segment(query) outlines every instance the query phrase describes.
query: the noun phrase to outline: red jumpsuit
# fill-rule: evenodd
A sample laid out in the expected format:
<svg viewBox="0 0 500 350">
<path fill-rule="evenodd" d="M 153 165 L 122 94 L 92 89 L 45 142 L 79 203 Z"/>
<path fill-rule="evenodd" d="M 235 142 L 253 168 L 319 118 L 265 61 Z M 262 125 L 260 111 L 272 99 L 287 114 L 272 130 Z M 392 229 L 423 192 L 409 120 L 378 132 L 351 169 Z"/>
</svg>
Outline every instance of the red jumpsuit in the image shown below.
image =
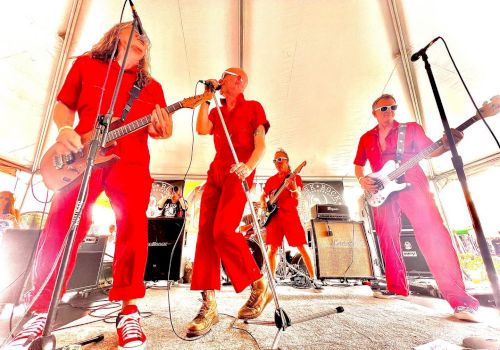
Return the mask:
<svg viewBox="0 0 500 350">
<path fill-rule="evenodd" d="M 87 202 L 84 209 L 67 269 L 63 291 L 74 267 L 78 246 L 86 234 L 91 223 L 92 205 L 100 193 L 104 190 L 109 198 L 116 217 L 117 227 L 116 245 L 113 266 L 113 286 L 109 293 L 110 300 L 127 300 L 144 297 L 145 289 L 143 282 L 148 246 L 146 210 L 148 206 L 152 181 L 149 171 L 148 128 L 143 128 L 119 139 L 113 152 L 120 157 L 119 161 L 103 169 L 94 170 L 91 177 Z M 34 294 L 43 288 L 39 298 L 34 303 L 32 311 L 43 312 L 47 311 L 55 281 L 55 272 L 46 285 L 42 286 L 48 275 L 70 225 L 76 199 L 80 186 L 76 186 L 69 191 L 55 193 L 45 227 L 41 234 L 35 258 L 34 285 Z M 58 96 L 58 100 L 69 108 L 78 112 L 79 121 L 75 131 L 80 135 L 93 130 L 101 91 L 106 73 L 107 63 L 82 55 L 74 63 Z M 152 113 L 156 103 L 165 108 L 165 101 L 161 85 L 153 80 L 144 87 L 134 102 L 125 122 L 127 123 Z M 136 69 L 125 70 L 115 106 L 115 115 L 119 116 L 128 100 L 131 87 L 136 79 Z M 100 114 L 105 114 L 108 110 L 120 65 L 113 61 L 105 89 Z"/>
<path fill-rule="evenodd" d="M 221 260 L 236 292 L 240 292 L 253 282 L 261 277 L 261 273 L 251 254 L 244 237 L 236 231 L 241 219 L 246 202 L 246 198 L 241 181 L 235 173 L 229 173 L 231 165 L 235 163 L 216 109 L 210 111 L 208 118 L 213 124 L 213 133 L 216 155 L 209 168 L 207 181 L 204 187 L 201 201 L 199 229 L 194 261 L 191 290 L 220 290 L 220 266 Z M 254 131 L 262 124 L 267 132 L 270 126 L 260 102 L 245 100 L 242 93 L 237 99 L 236 105 L 230 113 L 223 99 L 221 110 L 232 142 L 240 162 L 246 162 L 254 150 Z M 246 180 L 250 188 L 251 187 L 255 171 Z"/>
<path fill-rule="evenodd" d="M 292 196 L 292 193 L 286 187 L 279 196 L 276 203 L 278 208 L 266 227 L 266 243 L 272 245 L 277 246 L 281 245 L 284 235 L 289 245 L 295 247 L 307 244 L 305 232 L 302 226 L 300 218 L 297 210 L 298 200 Z M 270 196 L 271 192 L 278 189 L 285 178 L 278 175 L 280 174 L 275 174 L 267 180 L 263 191 Z M 296 174 L 295 179 L 297 187 L 303 188 L 303 183 L 301 177 Z"/>
<path fill-rule="evenodd" d="M 406 296 L 409 292 L 406 276 L 406 269 L 402 256 L 400 241 L 401 222 L 400 217 L 401 211 L 407 216 L 414 229 L 415 237 L 422 252 L 443 296 L 453 308 L 460 306 L 467 306 L 476 309 L 479 305 L 478 301 L 466 293 L 458 260 L 448 231 L 445 227 L 430 190 L 428 181 L 421 167 L 417 165 L 405 173 L 404 182 L 412 184 L 407 188 L 398 192 L 393 192 L 381 207 L 373 208 L 376 230 L 380 243 L 386 269 L 387 286 L 390 291 Z M 396 154 L 397 132 L 399 123 L 395 121 L 393 127 L 386 138 L 386 149 L 382 152 L 379 142 L 379 135 L 378 126 L 364 134 L 360 139 L 354 165 L 365 166 L 367 159 L 374 173 L 379 171 L 388 160 L 394 160 Z M 413 122 L 407 124 L 403 162 L 433 143 L 425 134 L 421 126 Z"/>
</svg>

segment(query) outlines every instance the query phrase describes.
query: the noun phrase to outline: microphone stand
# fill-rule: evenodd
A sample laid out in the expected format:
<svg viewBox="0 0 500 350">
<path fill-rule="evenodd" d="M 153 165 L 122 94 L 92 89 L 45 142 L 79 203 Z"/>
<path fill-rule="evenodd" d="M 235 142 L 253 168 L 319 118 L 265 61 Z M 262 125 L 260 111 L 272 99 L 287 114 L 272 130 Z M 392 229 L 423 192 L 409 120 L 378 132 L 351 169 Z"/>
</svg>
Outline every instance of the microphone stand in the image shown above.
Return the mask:
<svg viewBox="0 0 500 350">
<path fill-rule="evenodd" d="M 492 289 L 497 310 L 500 311 L 500 294 L 499 290 L 498 279 L 492 259 L 484 234 L 476 209 L 469 191 L 462 160 L 457 151 L 456 145 L 452 135 L 439 93 L 437 87 L 427 55 L 424 51 L 422 56 L 428 76 L 441 118 L 452 156 L 452 161 L 460 182 L 475 232 L 482 257 Z"/>
<path fill-rule="evenodd" d="M 244 321 L 248 324 L 275 325 L 278 329 L 272 344 L 272 349 L 278 349 L 277 345 L 282 332 L 293 324 L 284 309 L 280 307 L 279 301 L 276 290 L 267 254 L 266 253 L 265 245 L 261 234 L 260 227 L 255 210 L 250 197 L 250 190 L 245 178 L 242 181 L 242 186 L 245 193 L 248 205 L 250 209 L 254 225 L 255 231 L 257 234 L 259 246 L 263 254 L 265 268 L 269 286 L 273 296 L 275 306 L 274 321 L 258 322 Z M 219 102 L 215 96 L 215 90 L 212 85 L 210 88 L 214 95 L 213 99 L 215 103 L 219 118 L 223 127 L 225 135 L 232 153 L 236 165 L 239 163 L 238 157 L 236 153 L 220 108 Z M 328 310 L 318 313 L 318 314 L 305 317 L 295 322 L 297 323 L 324 316 L 336 313 L 340 313 L 344 311 L 343 307 L 340 306 L 332 310 Z"/>
<path fill-rule="evenodd" d="M 106 143 L 108 133 L 114 107 L 125 68 L 125 65 L 134 31 L 137 27 L 137 22 L 135 18 L 133 20 L 133 29 L 131 31 L 118 77 L 108 112 L 105 116 L 98 116 L 98 122 L 92 140 L 90 141 L 86 167 L 82 175 L 82 179 L 71 222 L 70 227 L 63 242 L 63 252 L 52 295 L 47 317 L 42 336 L 34 340 L 30 345 L 28 350 L 56 350 L 56 341 L 55 337 L 51 332 L 51 326 L 55 318 L 64 279 L 70 254 L 73 247 L 77 231 L 83 210 L 88 196 L 90 177 L 93 170 L 95 158 L 98 152 Z M 90 340 L 94 342 L 103 340 L 103 334 Z M 88 344 L 85 340 L 83 343 Z"/>
</svg>

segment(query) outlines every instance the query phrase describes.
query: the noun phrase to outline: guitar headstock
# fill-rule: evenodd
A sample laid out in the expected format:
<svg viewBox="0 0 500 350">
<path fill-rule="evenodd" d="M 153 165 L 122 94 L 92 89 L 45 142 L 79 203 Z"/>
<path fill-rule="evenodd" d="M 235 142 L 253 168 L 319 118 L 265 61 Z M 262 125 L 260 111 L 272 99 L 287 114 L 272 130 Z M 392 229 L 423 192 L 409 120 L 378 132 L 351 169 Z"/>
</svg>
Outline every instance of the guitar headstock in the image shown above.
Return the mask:
<svg viewBox="0 0 500 350">
<path fill-rule="evenodd" d="M 307 163 L 307 161 L 303 161 L 294 171 L 294 174 L 298 174 Z"/>
<path fill-rule="evenodd" d="M 180 103 L 184 108 L 191 108 L 191 109 L 195 108 L 202 103 L 210 100 L 213 98 L 213 94 L 209 91 L 206 92 L 200 95 L 197 95 L 183 99 Z"/>
<path fill-rule="evenodd" d="M 491 98 L 489 102 L 484 102 L 482 107 L 479 109 L 483 117 L 489 117 L 498 114 L 500 111 L 500 95 L 496 95 Z"/>
</svg>

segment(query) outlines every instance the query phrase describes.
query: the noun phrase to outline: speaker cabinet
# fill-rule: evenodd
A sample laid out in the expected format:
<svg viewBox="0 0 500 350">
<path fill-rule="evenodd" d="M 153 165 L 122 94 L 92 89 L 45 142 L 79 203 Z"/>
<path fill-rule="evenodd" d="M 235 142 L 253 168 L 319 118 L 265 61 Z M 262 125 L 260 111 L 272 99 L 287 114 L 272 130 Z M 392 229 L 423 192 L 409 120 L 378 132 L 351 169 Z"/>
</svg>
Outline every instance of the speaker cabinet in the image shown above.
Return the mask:
<svg viewBox="0 0 500 350">
<path fill-rule="evenodd" d="M 181 276 L 181 266 L 182 248 L 184 244 L 184 218 L 176 218 L 158 217 L 148 219 L 148 256 L 144 280 L 147 281 L 170 280 L 174 281 L 179 280 Z M 170 259 L 171 259 L 170 273 L 168 276 Z M 175 249 L 173 250 L 176 241 Z"/>
<path fill-rule="evenodd" d="M 98 288 L 99 283 L 100 273 L 108 236 L 87 236 L 80 244 L 77 255 L 75 266 L 67 286 L 67 291 L 78 291 Z"/>
<path fill-rule="evenodd" d="M 15 229 L 8 229 L 0 233 L 0 303 L 7 303 L 18 304 L 22 292 L 26 283 L 27 278 L 30 274 L 31 270 L 32 261 L 39 237 L 41 231 L 31 229 L 27 230 Z"/>
<path fill-rule="evenodd" d="M 433 277 L 423 255 L 420 250 L 413 232 L 413 230 L 403 230 L 400 237 L 401 246 L 403 258 L 407 271 L 407 275 L 413 277 Z"/>
<path fill-rule="evenodd" d="M 363 222 L 358 222 L 352 221 L 342 222 L 327 220 L 311 220 L 311 226 L 313 235 L 316 259 L 316 270 L 318 278 L 351 278 L 374 279 L 374 274 L 371 254 L 364 228 Z"/>
</svg>

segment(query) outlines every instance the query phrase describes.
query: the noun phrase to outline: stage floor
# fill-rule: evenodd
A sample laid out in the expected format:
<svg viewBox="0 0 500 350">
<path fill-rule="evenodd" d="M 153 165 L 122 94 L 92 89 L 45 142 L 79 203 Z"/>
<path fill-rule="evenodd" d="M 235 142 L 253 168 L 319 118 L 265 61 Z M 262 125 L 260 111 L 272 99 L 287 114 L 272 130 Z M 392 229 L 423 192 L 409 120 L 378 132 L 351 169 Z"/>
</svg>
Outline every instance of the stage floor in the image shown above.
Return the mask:
<svg viewBox="0 0 500 350">
<path fill-rule="evenodd" d="M 430 297 L 412 296 L 402 299 L 381 300 L 373 298 L 369 286 L 336 284 L 319 291 L 311 289 L 299 289 L 289 286 L 277 286 L 281 306 L 291 318 L 292 326 L 283 331 L 278 344 L 281 349 L 412 349 L 439 339 L 460 347 L 464 338 L 474 336 L 500 339 L 500 318 L 496 309 L 481 306 L 480 313 L 485 319 L 485 323 L 477 324 L 460 321 L 452 317 L 452 310 L 444 300 Z M 148 349 L 266 349 L 271 347 L 276 333 L 276 326 L 245 324 L 233 317 L 247 299 L 249 290 L 236 294 L 231 286 L 223 286 L 222 291 L 217 293 L 217 299 L 220 321 L 205 337 L 195 341 L 184 341 L 174 334 L 170 321 L 166 286 L 158 284 L 148 289 L 145 297 L 139 304 L 141 312 L 145 314 L 142 323 L 148 338 Z M 104 340 L 97 344 L 84 346 L 86 350 L 101 349 L 116 349 L 116 337 L 114 321 L 118 308 L 108 304 L 105 294 L 101 291 L 94 291 L 85 297 L 76 295 L 60 307 L 56 327 L 65 324 L 63 329 L 54 332 L 59 347 L 89 338 L 104 333 Z M 200 305 L 200 293 L 189 291 L 189 285 L 173 285 L 170 291 L 171 316 L 175 331 L 181 336 L 185 336 L 185 326 L 196 314 Z M 299 323 L 293 322 L 308 316 L 334 309 L 341 305 L 346 311 Z M 4 310 L 0 323 L 1 329 L 0 338 L 2 342 L 8 331 L 8 312 Z M 258 321 L 273 321 L 274 305 L 270 304 Z M 98 318 L 110 314 L 109 324 Z"/>
</svg>

